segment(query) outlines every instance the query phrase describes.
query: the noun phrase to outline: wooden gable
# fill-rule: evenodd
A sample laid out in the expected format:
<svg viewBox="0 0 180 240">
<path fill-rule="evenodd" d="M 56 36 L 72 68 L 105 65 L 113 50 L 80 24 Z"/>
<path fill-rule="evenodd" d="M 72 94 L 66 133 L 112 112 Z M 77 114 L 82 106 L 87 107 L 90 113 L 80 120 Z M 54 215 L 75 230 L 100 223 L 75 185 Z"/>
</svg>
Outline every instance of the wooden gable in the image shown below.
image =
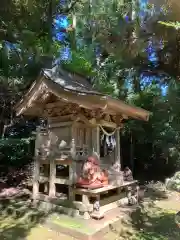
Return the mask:
<svg viewBox="0 0 180 240">
<path fill-rule="evenodd" d="M 34 82 L 31 87 L 27 93 L 23 98 L 15 107 L 17 115 L 22 114 L 32 116 L 43 116 L 44 112 L 55 105 L 56 109 L 59 103 L 59 108 L 66 105 L 71 105 L 71 109 L 80 108 L 88 110 L 94 110 L 96 115 L 99 111 L 103 114 L 109 114 L 113 116 L 120 116 L 126 119 L 130 117 L 131 118 L 148 121 L 150 113 L 144 109 L 129 105 L 124 102 L 98 92 L 94 91 L 92 87 L 87 80 L 77 75 L 69 73 L 61 69 L 57 71 L 57 67 L 56 69 L 45 69 L 37 81 Z"/>
</svg>

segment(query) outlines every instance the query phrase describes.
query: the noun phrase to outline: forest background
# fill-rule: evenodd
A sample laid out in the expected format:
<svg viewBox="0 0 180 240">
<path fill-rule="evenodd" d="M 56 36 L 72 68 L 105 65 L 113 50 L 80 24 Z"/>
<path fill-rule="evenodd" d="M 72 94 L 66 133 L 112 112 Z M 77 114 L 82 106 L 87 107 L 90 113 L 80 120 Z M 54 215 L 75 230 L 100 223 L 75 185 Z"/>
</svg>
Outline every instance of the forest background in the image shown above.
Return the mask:
<svg viewBox="0 0 180 240">
<path fill-rule="evenodd" d="M 46 67 L 51 58 L 55 64 L 61 64 L 65 69 L 85 76 L 98 90 L 146 109 L 152 112 L 149 122 L 145 122 L 130 120 L 126 123 L 121 133 L 121 150 L 122 164 L 130 166 L 138 179 L 149 180 L 163 179 L 179 169 L 180 165 L 180 48 L 179 14 L 180 2 L 173 0 L 169 1 L 163 0 L 156 1 L 138 0 L 57 0 L 1 0 L 0 13 L 0 144 L 0 157 L 1 173 L 10 167 L 23 168 L 32 162 L 34 151 L 34 131 L 41 120 L 35 119 L 26 119 L 22 117 L 16 117 L 13 108 L 14 104 L 21 98 L 31 84 L 37 77 L 43 67 Z"/>
</svg>

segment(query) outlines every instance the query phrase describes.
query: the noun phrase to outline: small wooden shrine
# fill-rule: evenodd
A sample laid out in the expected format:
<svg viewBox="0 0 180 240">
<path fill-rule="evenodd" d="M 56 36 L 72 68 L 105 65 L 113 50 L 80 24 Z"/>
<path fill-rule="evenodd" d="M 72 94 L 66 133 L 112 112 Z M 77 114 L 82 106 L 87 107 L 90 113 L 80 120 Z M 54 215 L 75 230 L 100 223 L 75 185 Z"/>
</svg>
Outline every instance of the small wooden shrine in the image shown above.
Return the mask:
<svg viewBox="0 0 180 240">
<path fill-rule="evenodd" d="M 33 186 L 33 201 L 39 200 L 63 206 L 66 209 L 76 209 L 76 213 L 82 213 L 87 218 L 99 209 L 103 212 L 118 206 L 119 202 L 122 197 L 121 193 L 123 188 L 134 183 L 125 182 L 121 171 L 120 142 L 120 130 L 123 126 L 123 120 L 130 118 L 147 121 L 150 114 L 148 111 L 127 104 L 121 101 L 94 91 L 92 87 L 87 80 L 78 75 L 66 72 L 58 66 L 51 69 L 44 69 L 37 80 L 32 85 L 27 93 L 24 97 L 16 106 L 17 115 L 36 116 L 47 120 L 47 126 L 42 129 L 37 128 L 37 133 L 35 147 L 35 164 Z"/>
</svg>

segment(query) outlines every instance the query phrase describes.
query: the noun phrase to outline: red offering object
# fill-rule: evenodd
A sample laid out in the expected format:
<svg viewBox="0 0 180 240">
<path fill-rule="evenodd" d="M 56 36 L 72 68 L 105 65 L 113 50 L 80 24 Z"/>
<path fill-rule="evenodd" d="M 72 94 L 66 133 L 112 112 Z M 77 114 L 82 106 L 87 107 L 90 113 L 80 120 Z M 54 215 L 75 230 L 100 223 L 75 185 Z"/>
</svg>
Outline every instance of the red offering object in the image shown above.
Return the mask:
<svg viewBox="0 0 180 240">
<path fill-rule="evenodd" d="M 103 186 L 103 184 L 101 183 L 95 182 L 92 184 L 88 184 L 84 185 L 82 184 L 78 184 L 76 185 L 82 188 L 89 189 L 96 189 L 104 187 Z"/>
<path fill-rule="evenodd" d="M 88 189 L 95 189 L 100 188 L 106 185 L 108 185 L 108 172 L 105 170 L 101 170 L 97 158 L 90 156 L 84 164 L 82 170 L 82 175 L 79 179 L 77 183 L 77 186 Z"/>
</svg>

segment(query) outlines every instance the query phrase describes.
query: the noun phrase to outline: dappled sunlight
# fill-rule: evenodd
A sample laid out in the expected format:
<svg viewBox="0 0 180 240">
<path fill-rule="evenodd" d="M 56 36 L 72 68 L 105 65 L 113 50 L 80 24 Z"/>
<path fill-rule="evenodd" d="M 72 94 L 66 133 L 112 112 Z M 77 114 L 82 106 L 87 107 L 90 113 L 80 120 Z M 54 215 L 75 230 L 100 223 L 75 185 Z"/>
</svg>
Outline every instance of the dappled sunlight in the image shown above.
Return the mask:
<svg viewBox="0 0 180 240">
<path fill-rule="evenodd" d="M 168 199 L 168 192 L 165 187 L 163 183 L 159 182 L 155 183 L 151 182 L 146 185 L 146 190 L 144 196 L 144 197 L 149 200 L 147 201 L 152 201 L 159 200 Z"/>
<path fill-rule="evenodd" d="M 170 192 L 172 193 L 168 193 L 168 198 L 156 198 L 149 196 L 149 198 L 146 198 L 145 201 L 134 208 L 132 210 L 128 215 L 124 216 L 122 220 L 115 224 L 112 228 L 112 225 L 109 232 L 105 234 L 105 240 L 117 240 L 115 239 L 124 240 L 126 239 L 131 240 L 180 240 L 180 230 L 176 224 L 175 220 L 175 216 L 179 209 L 179 200 L 176 193 Z"/>
<path fill-rule="evenodd" d="M 164 210 L 155 206 L 147 207 L 146 207 L 142 205 L 134 212 L 133 212 L 131 216 L 132 220 L 131 219 L 132 227 L 136 230 L 134 231 L 139 231 L 138 236 L 141 237 L 146 240 L 150 239 L 149 237 L 151 236 L 151 239 L 158 239 L 176 240 L 180 239 L 180 232 L 178 228 L 175 223 L 175 212 Z"/>
<path fill-rule="evenodd" d="M 37 240 L 35 239 L 43 240 L 47 239 L 48 240 L 60 240 L 58 239 L 67 240 L 76 240 L 70 236 L 64 235 L 58 232 L 53 231 L 42 226 L 39 226 L 34 228 L 30 231 L 30 233 L 27 239 L 28 240 Z"/>
<path fill-rule="evenodd" d="M 180 232 L 179 228 L 175 225 L 175 214 L 176 212 L 165 210 L 156 206 L 155 204 L 151 203 L 150 204 L 146 203 L 147 204 L 142 204 L 135 210 L 132 213 L 127 219 L 125 218 L 115 226 L 105 235 L 105 239 L 111 239 L 116 240 L 114 239 L 126 240 L 124 239 L 133 240 L 180 240 Z"/>
<path fill-rule="evenodd" d="M 1 209 L 0 220 L 0 239 L 9 240 L 14 240 L 25 239 L 28 235 L 32 228 L 41 223 L 43 223 L 46 218 L 48 214 L 41 211 L 37 208 L 33 208 L 30 201 L 24 201 L 19 199 L 15 199 L 13 200 L 1 200 L 0 209 Z"/>
</svg>

